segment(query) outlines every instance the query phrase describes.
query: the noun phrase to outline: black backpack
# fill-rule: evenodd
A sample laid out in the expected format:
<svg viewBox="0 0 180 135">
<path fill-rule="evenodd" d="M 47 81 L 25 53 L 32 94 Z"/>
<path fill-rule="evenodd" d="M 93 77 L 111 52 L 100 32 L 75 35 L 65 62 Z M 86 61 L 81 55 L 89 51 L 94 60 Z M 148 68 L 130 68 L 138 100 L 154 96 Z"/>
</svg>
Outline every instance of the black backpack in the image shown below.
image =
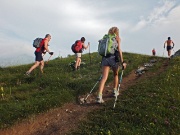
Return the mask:
<svg viewBox="0 0 180 135">
<path fill-rule="evenodd" d="M 43 39 L 44 38 L 36 38 L 33 42 L 33 47 L 38 48 L 40 47 L 40 44 Z"/>
</svg>

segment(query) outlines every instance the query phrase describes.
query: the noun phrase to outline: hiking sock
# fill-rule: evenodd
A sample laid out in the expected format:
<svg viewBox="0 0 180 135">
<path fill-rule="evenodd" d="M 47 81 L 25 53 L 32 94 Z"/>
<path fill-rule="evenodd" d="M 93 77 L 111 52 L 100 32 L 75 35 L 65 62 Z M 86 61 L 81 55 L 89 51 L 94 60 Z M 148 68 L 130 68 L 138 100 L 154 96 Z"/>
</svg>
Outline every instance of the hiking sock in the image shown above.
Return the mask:
<svg viewBox="0 0 180 135">
<path fill-rule="evenodd" d="M 98 97 L 102 97 L 102 93 L 100 93 L 99 92 Z"/>
<path fill-rule="evenodd" d="M 100 92 L 97 97 L 97 103 L 101 103 L 99 104 L 104 103 L 104 100 L 102 98 L 102 94 Z"/>
</svg>

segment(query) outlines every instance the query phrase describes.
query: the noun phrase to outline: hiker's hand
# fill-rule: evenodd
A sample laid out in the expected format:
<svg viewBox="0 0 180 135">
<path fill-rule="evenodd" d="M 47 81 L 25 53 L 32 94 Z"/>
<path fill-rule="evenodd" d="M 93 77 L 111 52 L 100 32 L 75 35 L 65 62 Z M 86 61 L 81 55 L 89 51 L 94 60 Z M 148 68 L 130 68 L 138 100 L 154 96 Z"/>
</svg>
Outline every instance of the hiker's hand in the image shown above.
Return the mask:
<svg viewBox="0 0 180 135">
<path fill-rule="evenodd" d="M 50 55 L 53 55 L 53 52 L 49 52 Z"/>
<path fill-rule="evenodd" d="M 46 54 L 46 50 L 45 52 L 41 52 L 44 54 Z"/>
<path fill-rule="evenodd" d="M 127 62 L 123 62 L 122 65 L 123 69 L 126 69 L 127 64 L 125 63 Z"/>
</svg>

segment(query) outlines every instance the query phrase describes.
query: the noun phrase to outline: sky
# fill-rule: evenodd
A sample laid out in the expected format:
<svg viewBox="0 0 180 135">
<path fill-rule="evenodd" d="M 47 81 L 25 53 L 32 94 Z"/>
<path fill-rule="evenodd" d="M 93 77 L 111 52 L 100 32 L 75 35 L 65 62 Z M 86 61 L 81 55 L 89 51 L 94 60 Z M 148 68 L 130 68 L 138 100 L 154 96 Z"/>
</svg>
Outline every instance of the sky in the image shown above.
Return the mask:
<svg viewBox="0 0 180 135">
<path fill-rule="evenodd" d="M 38 37 L 43 37 L 47 34 L 51 34 L 52 38 L 51 39 L 49 49 L 54 52 L 52 59 L 59 56 L 66 57 L 73 54 L 71 50 L 71 46 L 74 42 L 82 37 L 86 38 L 86 44 L 90 41 L 90 52 L 97 52 L 98 42 L 108 31 L 111 27 L 116 26 L 120 29 L 121 46 L 122 52 L 129 52 L 150 55 L 153 48 L 155 48 L 158 56 L 162 56 L 164 51 L 165 56 L 168 56 L 163 47 L 165 41 L 169 35 L 175 44 L 174 52 L 180 49 L 180 0 L 32 0 L 28 1 L 22 0 L 0 0 L 0 66 L 5 66 L 28 63 L 34 62 L 34 53 L 35 49 L 32 45 L 34 39 Z M 44 59 L 47 60 L 50 55 L 46 54 Z M 89 50 L 85 50 L 83 53 L 89 53 Z"/>
</svg>

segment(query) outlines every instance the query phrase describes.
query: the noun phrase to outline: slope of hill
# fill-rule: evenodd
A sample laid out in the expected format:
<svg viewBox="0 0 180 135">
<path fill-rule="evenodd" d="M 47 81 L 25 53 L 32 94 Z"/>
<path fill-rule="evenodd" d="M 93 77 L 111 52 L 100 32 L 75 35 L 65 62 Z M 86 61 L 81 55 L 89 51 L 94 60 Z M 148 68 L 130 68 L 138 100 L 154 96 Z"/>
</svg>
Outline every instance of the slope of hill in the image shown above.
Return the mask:
<svg viewBox="0 0 180 135">
<path fill-rule="evenodd" d="M 33 134 L 65 134 L 71 130 L 76 128 L 79 123 L 81 125 L 78 131 L 75 131 L 71 134 L 117 134 L 121 132 L 125 134 L 132 133 L 136 134 L 140 133 L 144 133 L 148 131 L 151 133 L 168 133 L 175 134 L 179 132 L 179 124 L 177 119 L 180 114 L 180 111 L 178 107 L 180 102 L 179 99 L 180 88 L 178 81 L 179 74 L 178 69 L 180 68 L 178 64 L 179 58 L 174 59 L 164 65 L 163 61 L 167 61 L 165 59 L 136 54 L 125 53 L 124 56 L 128 63 L 128 68 L 125 70 L 122 85 L 122 93 L 119 97 L 117 105 L 115 110 L 111 110 L 114 98 L 107 98 L 107 103 L 103 106 L 92 105 L 90 106 L 82 106 L 78 105 L 77 100 L 78 96 L 86 93 L 90 90 L 101 74 L 99 66 L 101 58 L 94 52 L 91 56 L 92 63 L 90 63 L 88 54 L 83 55 L 83 61 L 86 63 L 80 71 L 72 72 L 72 69 L 67 65 L 73 61 L 75 57 L 72 57 L 50 61 L 45 67 L 45 74 L 41 75 L 36 69 L 30 77 L 23 76 L 23 73 L 32 65 L 25 65 L 16 67 L 2 68 L 0 70 L 1 73 L 0 78 L 2 80 L 0 83 L 2 91 L 0 111 L 0 123 L 1 129 L 11 126 L 12 129 L 1 130 L 0 133 Z M 133 70 L 144 63 L 155 58 L 158 62 L 148 72 L 141 77 L 136 77 Z M 95 109 L 98 111 L 93 111 L 86 122 L 80 123 L 78 119 L 87 119 L 87 113 Z M 108 81 L 111 82 L 112 78 L 112 74 L 111 72 Z M 111 87 L 110 83 L 106 91 L 108 92 Z M 21 122 L 23 118 L 28 118 L 25 122 Z M 17 126 L 12 126 L 15 122 Z M 177 113 L 169 113 L 173 111 Z"/>
</svg>

